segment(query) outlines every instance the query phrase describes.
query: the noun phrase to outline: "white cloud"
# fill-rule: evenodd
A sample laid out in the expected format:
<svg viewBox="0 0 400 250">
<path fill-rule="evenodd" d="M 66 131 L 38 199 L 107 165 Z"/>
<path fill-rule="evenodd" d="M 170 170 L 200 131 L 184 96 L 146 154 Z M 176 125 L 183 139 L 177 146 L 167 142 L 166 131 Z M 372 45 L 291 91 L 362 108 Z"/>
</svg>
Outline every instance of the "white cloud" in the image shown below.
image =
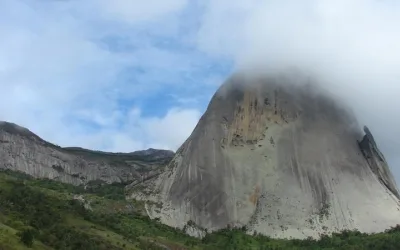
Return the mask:
<svg viewBox="0 0 400 250">
<path fill-rule="evenodd" d="M 122 116 L 107 125 L 103 124 L 102 129 L 92 132 L 88 134 L 87 131 L 73 128 L 68 131 L 76 137 L 72 137 L 66 133 L 58 133 L 57 141 L 62 141 L 69 145 L 77 145 L 88 148 L 99 150 L 103 150 L 115 152 L 129 152 L 146 148 L 160 148 L 172 150 L 176 150 L 190 134 L 200 118 L 200 111 L 193 109 L 171 108 L 163 117 L 144 117 L 139 108 L 133 108 L 127 116 Z"/>
<path fill-rule="evenodd" d="M 400 2 L 392 0 L 337 0 L 333 1 L 323 0 L 314 0 L 298 1 L 294 0 L 260 1 L 221 0 L 219 1 L 207 1 L 203 24 L 198 34 L 198 47 L 209 53 L 234 58 L 237 68 L 253 67 L 262 65 L 264 69 L 278 67 L 295 66 L 319 76 L 321 81 L 326 87 L 346 101 L 355 111 L 361 123 L 369 126 L 382 149 L 391 163 L 395 173 L 400 178 L 400 163 L 397 156 L 400 151 L 400 146 L 397 142 L 400 138 L 400 114 L 397 110 L 400 106 L 400 100 L 398 96 L 400 92 Z"/>
<path fill-rule="evenodd" d="M 192 110 L 178 109 L 174 108 L 169 110 L 165 117 L 161 118 L 155 118 L 145 119 L 142 123 L 149 140 L 151 141 L 158 142 L 152 147 L 157 147 L 157 144 L 164 148 L 167 147 L 172 150 L 176 150 L 191 133 L 197 123 L 199 119 L 201 114 L 198 110 Z"/>
<path fill-rule="evenodd" d="M 140 115 L 135 117 L 135 122 L 124 110 L 128 109 L 140 98 L 152 97 L 163 84 L 180 84 L 176 76 L 191 70 L 192 66 L 187 63 L 189 55 L 158 48 L 152 44 L 157 38 L 146 34 L 169 36 L 176 35 L 178 23 L 174 15 L 187 5 L 185 0 L 172 0 L 156 3 L 152 1 L 92 1 L 91 5 L 79 1 L 33 2 L 7 0 L 0 2 L 0 85 L 3 94 L 0 100 L 0 120 L 12 121 L 30 129 L 45 139 L 64 146 L 79 146 L 102 150 L 131 151 L 156 144 L 166 148 L 175 149 L 188 134 L 198 111 L 174 108 L 164 117 L 152 117 L 145 113 L 146 117 Z M 135 51 L 115 52 L 110 48 L 101 46 L 100 40 L 110 36 L 120 36 L 127 40 L 129 46 L 133 46 Z M 132 74 L 128 72 L 138 66 L 149 73 L 143 74 Z M 161 132 L 171 135 L 175 127 L 180 129 L 174 136 L 166 136 Z M 170 70 L 171 63 L 175 65 L 176 74 Z M 131 37 L 130 34 L 140 33 L 145 29 L 146 33 Z M 135 77 L 125 79 L 124 74 Z M 175 123 L 171 119 L 175 119 L 181 123 Z M 178 119 L 188 119 L 187 123 Z M 153 129 L 147 130 L 150 125 Z M 161 127 L 158 123 L 166 125 Z"/>
</svg>

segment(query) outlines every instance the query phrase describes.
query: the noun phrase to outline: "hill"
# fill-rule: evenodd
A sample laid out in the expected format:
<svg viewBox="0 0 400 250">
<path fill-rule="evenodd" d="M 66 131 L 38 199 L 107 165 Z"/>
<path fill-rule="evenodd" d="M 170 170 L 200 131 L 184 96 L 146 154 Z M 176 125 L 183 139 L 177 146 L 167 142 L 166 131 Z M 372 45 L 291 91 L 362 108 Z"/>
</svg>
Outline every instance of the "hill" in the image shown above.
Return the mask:
<svg viewBox="0 0 400 250">
<path fill-rule="evenodd" d="M 35 179 L 25 174 L 7 170 L 0 172 L 0 249 L 14 250 L 27 249 L 83 249 L 87 250 L 116 249 L 162 249 L 181 250 L 192 249 L 196 250 L 247 249 L 278 249 L 282 250 L 291 249 L 301 250 L 316 249 L 342 249 L 346 250 L 355 249 L 359 250 L 400 249 L 400 227 L 394 228 L 383 233 L 369 235 L 354 231 L 347 231 L 331 236 L 324 236 L 319 240 L 308 239 L 302 240 L 282 240 L 259 235 L 250 236 L 245 233 L 245 229 L 226 229 L 206 235 L 202 240 L 188 236 L 181 230 L 172 228 L 164 225 L 143 215 L 145 203 L 138 201 L 125 201 L 121 195 L 124 191 L 123 186 L 113 185 L 106 185 L 99 189 L 85 190 L 83 188 L 46 179 Z"/>
<path fill-rule="evenodd" d="M 76 185 L 81 185 L 86 184 L 92 181 L 100 181 L 106 183 L 111 183 L 115 182 L 122 183 L 140 182 L 159 174 L 167 163 L 172 159 L 174 153 L 170 151 L 150 149 L 146 151 L 141 151 L 129 153 L 111 153 L 91 150 L 75 147 L 62 148 L 44 140 L 29 130 L 13 123 L 4 122 L 0 122 L 0 169 L 8 169 L 20 171 L 39 178 L 47 178 Z"/>
</svg>

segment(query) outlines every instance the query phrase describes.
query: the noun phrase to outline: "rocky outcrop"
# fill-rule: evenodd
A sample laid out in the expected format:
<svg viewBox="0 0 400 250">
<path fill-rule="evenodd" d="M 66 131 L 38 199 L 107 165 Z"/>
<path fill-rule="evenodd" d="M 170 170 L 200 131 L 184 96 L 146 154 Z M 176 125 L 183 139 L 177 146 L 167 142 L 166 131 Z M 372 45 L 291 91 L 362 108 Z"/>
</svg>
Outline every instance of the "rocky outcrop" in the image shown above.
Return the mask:
<svg viewBox="0 0 400 250">
<path fill-rule="evenodd" d="M 378 148 L 373 136 L 367 126 L 364 126 L 365 135 L 362 140 L 359 144 L 362 152 L 369 165 L 371 169 L 378 178 L 380 182 L 388 188 L 396 197 L 400 199 L 400 196 L 393 176 L 390 171 L 389 167 L 383 155 Z"/>
<path fill-rule="evenodd" d="M 211 231 L 229 226 L 246 227 L 249 232 L 256 232 L 274 237 L 288 237 L 301 238 L 350 229 L 357 229 L 363 232 L 381 231 L 400 223 L 399 193 L 391 173 L 369 130 L 364 137 L 355 117 L 350 111 L 314 85 L 299 82 L 299 78 L 282 75 L 255 77 L 242 74 L 233 76 L 218 90 L 192 134 L 177 152 L 165 173 L 147 183 L 130 186 L 131 198 L 148 200 L 158 205 L 147 209 L 149 215 L 171 226 L 184 228 L 189 221 L 200 227 Z"/>
<path fill-rule="evenodd" d="M 0 169 L 7 169 L 24 172 L 35 177 L 47 178 L 77 185 L 86 184 L 92 181 L 103 181 L 107 183 L 117 182 L 121 182 L 125 183 L 135 181 L 140 182 L 159 174 L 167 163 L 173 158 L 173 152 L 162 150 L 158 151 L 153 149 L 149 151 L 128 153 L 110 153 L 95 151 L 79 148 L 62 148 L 45 141 L 27 129 L 11 123 L 0 122 Z"/>
</svg>

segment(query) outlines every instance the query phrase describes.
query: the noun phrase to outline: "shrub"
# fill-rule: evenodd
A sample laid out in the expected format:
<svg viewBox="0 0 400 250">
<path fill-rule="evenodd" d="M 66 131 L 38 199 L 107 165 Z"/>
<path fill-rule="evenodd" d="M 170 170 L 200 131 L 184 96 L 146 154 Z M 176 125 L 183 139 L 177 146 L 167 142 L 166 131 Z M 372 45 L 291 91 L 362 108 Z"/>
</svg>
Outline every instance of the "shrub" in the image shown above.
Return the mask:
<svg viewBox="0 0 400 250">
<path fill-rule="evenodd" d="M 34 233 L 32 229 L 26 229 L 19 233 L 18 234 L 20 238 L 20 241 L 25 245 L 29 247 L 32 247 L 33 245 L 34 237 Z"/>
</svg>

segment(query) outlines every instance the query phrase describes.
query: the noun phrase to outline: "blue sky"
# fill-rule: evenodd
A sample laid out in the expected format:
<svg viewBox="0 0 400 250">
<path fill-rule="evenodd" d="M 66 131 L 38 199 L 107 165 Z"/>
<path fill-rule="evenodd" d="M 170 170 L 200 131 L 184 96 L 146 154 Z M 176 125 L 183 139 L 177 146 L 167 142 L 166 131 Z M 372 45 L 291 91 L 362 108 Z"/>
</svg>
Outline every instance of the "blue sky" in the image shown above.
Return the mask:
<svg viewBox="0 0 400 250">
<path fill-rule="evenodd" d="M 112 151 L 131 151 L 149 147 L 176 149 L 189 134 L 207 105 L 211 95 L 232 70 L 232 60 L 209 54 L 197 48 L 196 36 L 202 14 L 202 7 L 184 0 L 154 1 L 77 1 L 49 1 L 7 0 L 0 3 L 0 16 L 1 48 L 3 63 L 1 73 L 2 87 L 11 94 L 1 112 L 1 118 L 26 126 L 46 139 L 64 146 L 73 145 Z"/>
<path fill-rule="evenodd" d="M 309 0 L 300 1 L 294 0 L 149 0 L 145 1 L 131 0 L 0 0 L 0 86 L 2 95 L 0 99 L 0 119 L 17 123 L 30 129 L 45 139 L 63 146 L 76 146 L 109 151 L 132 151 L 150 147 L 176 149 L 190 134 L 215 91 L 234 70 L 249 68 L 273 69 L 288 66 L 296 66 L 319 77 L 321 84 L 353 108 L 361 124 L 368 125 L 400 180 L 400 115 L 398 111 L 400 104 L 400 70 L 400 2 L 393 0 L 341 0 L 331 1 Z"/>
</svg>

